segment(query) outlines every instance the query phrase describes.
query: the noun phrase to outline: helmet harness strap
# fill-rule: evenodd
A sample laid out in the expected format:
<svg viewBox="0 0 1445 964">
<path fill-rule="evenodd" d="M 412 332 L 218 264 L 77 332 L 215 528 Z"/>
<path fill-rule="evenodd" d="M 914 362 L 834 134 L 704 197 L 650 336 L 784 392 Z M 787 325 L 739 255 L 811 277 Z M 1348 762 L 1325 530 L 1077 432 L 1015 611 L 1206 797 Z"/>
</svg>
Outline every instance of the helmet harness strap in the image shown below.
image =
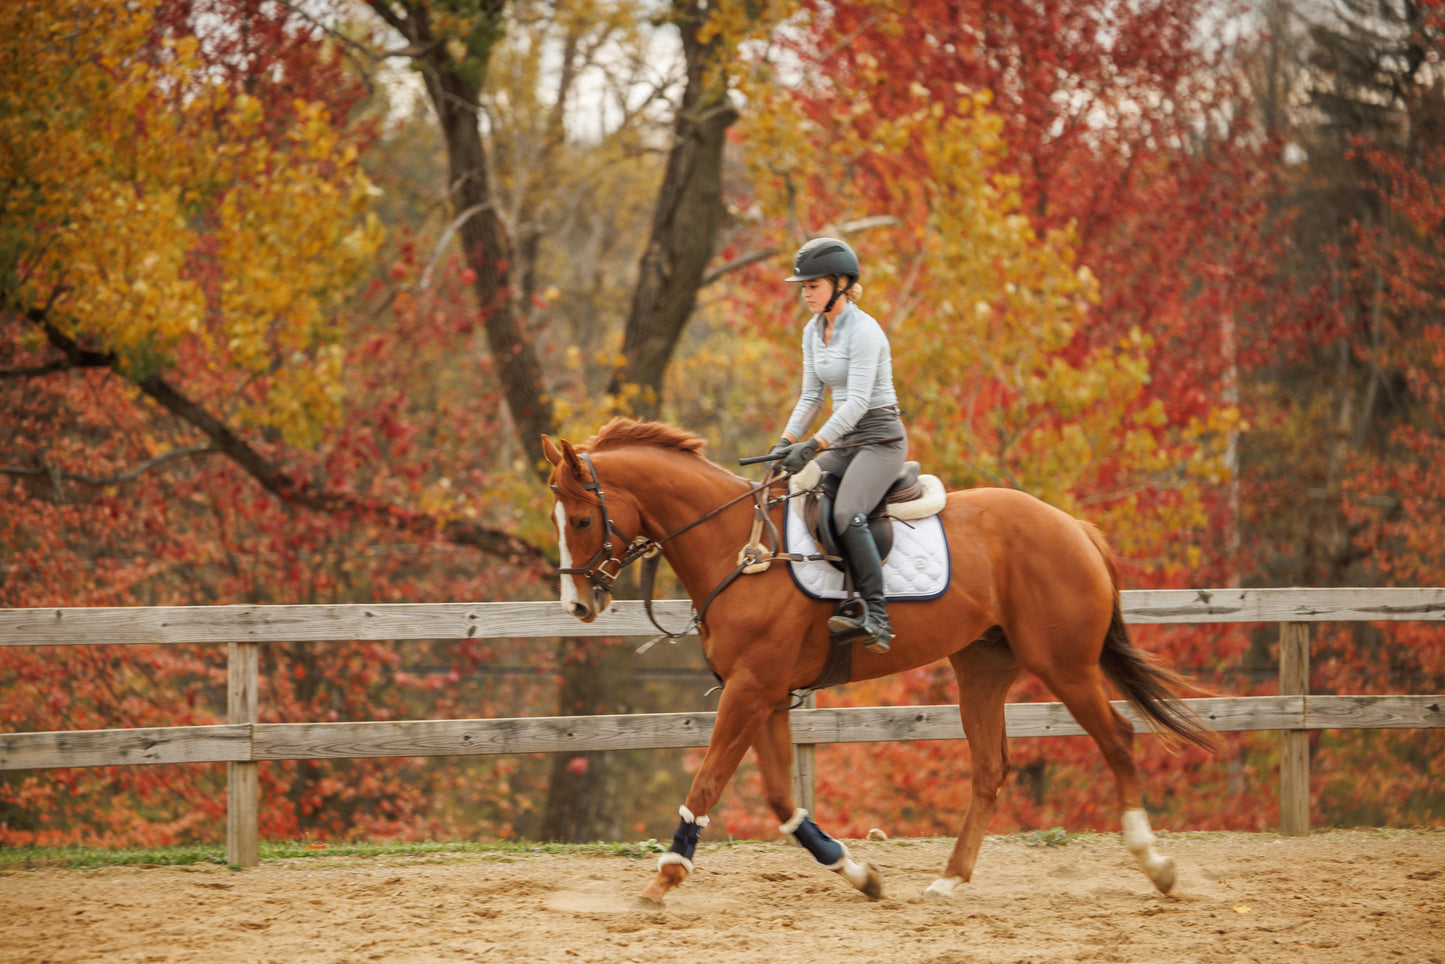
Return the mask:
<svg viewBox="0 0 1445 964">
<path fill-rule="evenodd" d="M 833 287 L 833 292 L 822 313 L 826 315 L 831 312 L 838 298 L 844 293 L 846 286 L 840 285 L 839 279 L 836 275 L 832 281 Z"/>
</svg>

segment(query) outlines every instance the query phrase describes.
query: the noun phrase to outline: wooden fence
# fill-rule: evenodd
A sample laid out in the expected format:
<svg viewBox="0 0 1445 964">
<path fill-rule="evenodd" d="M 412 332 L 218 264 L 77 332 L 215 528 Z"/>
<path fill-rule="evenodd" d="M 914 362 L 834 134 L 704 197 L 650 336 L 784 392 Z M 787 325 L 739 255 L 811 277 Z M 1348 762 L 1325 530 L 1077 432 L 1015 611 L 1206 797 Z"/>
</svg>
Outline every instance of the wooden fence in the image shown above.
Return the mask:
<svg viewBox="0 0 1445 964">
<path fill-rule="evenodd" d="M 0 646 L 225 643 L 229 649 L 227 724 L 218 725 L 0 734 L 0 770 L 226 761 L 228 768 L 227 860 L 243 867 L 257 864 L 260 762 L 265 760 L 405 757 L 692 747 L 706 746 L 715 716 L 712 712 L 575 717 L 287 724 L 260 723 L 258 696 L 259 647 L 271 642 L 587 636 L 637 636 L 654 634 L 638 601 L 620 601 L 587 627 L 566 615 L 556 603 L 517 603 L 0 609 Z M 1127 623 L 1280 623 L 1279 695 L 1186 701 L 1221 731 L 1280 731 L 1282 744 L 1280 785 L 1282 833 L 1299 834 L 1310 828 L 1308 730 L 1343 728 L 1437 728 L 1443 726 L 1442 695 L 1324 696 L 1308 694 L 1310 622 L 1359 621 L 1445 621 L 1445 589 L 1128 590 L 1121 595 Z M 811 806 L 811 749 L 818 744 L 964 738 L 955 706 L 800 709 L 792 714 L 803 806 Z M 1083 732 L 1060 703 L 1009 704 L 1006 719 L 1010 737 L 1079 735 Z M 665 624 L 677 625 L 691 612 L 687 601 L 672 599 L 654 607 Z M 1127 705 L 1115 704 L 1137 722 Z"/>
</svg>

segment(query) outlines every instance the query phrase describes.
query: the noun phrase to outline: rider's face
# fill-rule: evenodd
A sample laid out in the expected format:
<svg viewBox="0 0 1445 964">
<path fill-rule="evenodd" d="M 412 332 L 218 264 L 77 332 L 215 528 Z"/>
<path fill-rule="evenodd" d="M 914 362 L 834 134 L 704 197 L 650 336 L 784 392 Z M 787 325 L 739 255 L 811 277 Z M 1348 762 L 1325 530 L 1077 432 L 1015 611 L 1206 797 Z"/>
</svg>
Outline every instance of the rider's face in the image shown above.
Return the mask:
<svg viewBox="0 0 1445 964">
<path fill-rule="evenodd" d="M 801 282 L 802 296 L 805 303 L 811 313 L 816 315 L 822 313 L 833 293 L 835 281 L 831 278 L 825 277 Z"/>
</svg>

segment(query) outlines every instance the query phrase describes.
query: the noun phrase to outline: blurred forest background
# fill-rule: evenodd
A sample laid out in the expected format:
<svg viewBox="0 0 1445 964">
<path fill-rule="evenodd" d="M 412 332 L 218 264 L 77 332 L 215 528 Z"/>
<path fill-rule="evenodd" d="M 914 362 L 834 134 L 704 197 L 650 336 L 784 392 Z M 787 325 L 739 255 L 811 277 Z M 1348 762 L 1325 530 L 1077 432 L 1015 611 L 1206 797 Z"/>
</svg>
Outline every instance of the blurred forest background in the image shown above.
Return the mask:
<svg viewBox="0 0 1445 964">
<path fill-rule="evenodd" d="M 915 457 L 951 486 L 1004 485 L 1027 490 L 1103 527 L 1121 557 L 1126 588 L 1445 586 L 1445 4 L 1438 0 L 1059 0 L 365 0 L 8 0 L 0 20 L 0 607 L 413 602 L 555 599 L 555 549 L 538 434 L 584 440 L 615 413 L 664 418 L 705 438 L 719 463 L 767 449 L 796 395 L 802 307 L 781 279 L 808 236 L 841 235 L 861 252 L 866 309 L 888 329 Z M 666 836 L 698 753 L 273 762 L 262 767 L 264 837 L 619 840 Z M 695 642 L 634 655 L 632 640 L 518 640 L 265 646 L 260 704 L 263 722 L 529 716 L 712 709 L 716 700 Z M 0 731 L 213 724 L 226 714 L 221 647 L 0 647 Z M 223 836 L 225 768 L 221 764 L 0 773 L 0 845 L 216 841 Z M 923 743 L 819 748 L 819 812 L 833 833 L 953 834 L 967 800 L 964 747 Z M 1445 742 L 1431 731 L 1317 732 L 1311 736 L 1317 826 L 1445 824 Z M 1155 825 L 1184 830 L 1276 827 L 1276 739 L 1239 733 L 1219 758 L 1139 743 Z M 1445 634 L 1437 623 L 1316 625 L 1310 686 L 1319 694 L 1445 691 Z M 1015 767 L 992 830 L 1117 828 L 1093 744 L 1072 738 L 1013 741 Z M 1275 626 L 1136 627 L 1137 642 L 1226 696 L 1272 692 Z M 944 666 L 820 694 L 820 705 L 948 703 L 953 687 Z M 713 836 L 774 836 L 747 770 L 714 815 Z M 1025 680 L 1013 700 L 1049 698 Z"/>
</svg>

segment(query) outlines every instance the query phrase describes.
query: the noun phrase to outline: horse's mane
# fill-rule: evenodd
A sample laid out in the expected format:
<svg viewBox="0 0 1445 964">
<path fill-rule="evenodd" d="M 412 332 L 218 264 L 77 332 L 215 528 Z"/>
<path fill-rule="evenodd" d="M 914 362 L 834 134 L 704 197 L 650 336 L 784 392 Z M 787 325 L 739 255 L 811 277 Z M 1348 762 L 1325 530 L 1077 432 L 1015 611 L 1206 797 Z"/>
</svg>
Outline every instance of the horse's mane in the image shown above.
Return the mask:
<svg viewBox="0 0 1445 964">
<path fill-rule="evenodd" d="M 609 422 L 581 447 L 590 452 L 598 452 L 633 445 L 651 446 L 676 450 L 703 457 L 704 440 L 693 436 L 686 431 L 664 423 L 649 421 L 645 422 L 619 417 Z"/>
</svg>

